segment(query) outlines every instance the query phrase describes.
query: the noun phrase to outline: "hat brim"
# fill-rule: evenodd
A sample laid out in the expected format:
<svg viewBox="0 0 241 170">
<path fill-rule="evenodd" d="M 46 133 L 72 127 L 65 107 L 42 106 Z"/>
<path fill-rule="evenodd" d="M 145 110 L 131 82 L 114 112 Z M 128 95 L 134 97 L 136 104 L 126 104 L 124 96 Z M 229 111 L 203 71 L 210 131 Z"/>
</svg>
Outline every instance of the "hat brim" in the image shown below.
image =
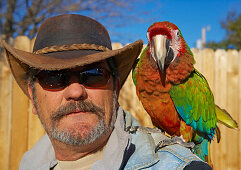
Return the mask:
<svg viewBox="0 0 241 170">
<path fill-rule="evenodd" d="M 127 77 L 130 72 L 135 61 L 139 55 L 142 49 L 143 44 L 143 40 L 138 40 L 120 49 L 115 50 L 111 50 L 103 52 L 88 52 L 85 56 L 83 51 L 81 55 L 75 55 L 78 53 L 75 51 L 73 51 L 73 57 L 65 57 L 63 54 L 63 57 L 57 57 L 53 54 L 50 53 L 47 55 L 34 54 L 32 53 L 19 50 L 9 45 L 4 41 L 2 41 L 2 44 L 5 49 L 7 58 L 13 75 L 19 85 L 25 94 L 29 97 L 27 86 L 26 73 L 29 68 L 34 68 L 42 70 L 54 70 L 69 69 L 90 64 L 104 60 L 111 57 L 114 57 L 119 75 L 120 78 L 121 88 L 124 83 Z"/>
</svg>

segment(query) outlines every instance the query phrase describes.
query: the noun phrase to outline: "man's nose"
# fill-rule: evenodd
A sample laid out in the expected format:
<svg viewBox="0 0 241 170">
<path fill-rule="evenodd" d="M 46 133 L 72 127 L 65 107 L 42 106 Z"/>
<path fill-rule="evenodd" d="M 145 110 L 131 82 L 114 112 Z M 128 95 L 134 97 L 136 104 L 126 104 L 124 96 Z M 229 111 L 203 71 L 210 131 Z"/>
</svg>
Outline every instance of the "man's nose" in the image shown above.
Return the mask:
<svg viewBox="0 0 241 170">
<path fill-rule="evenodd" d="M 87 92 L 85 87 L 83 86 L 85 85 L 80 84 L 78 80 L 75 78 L 71 78 L 69 85 L 64 89 L 64 96 L 66 100 L 83 100 L 87 98 Z"/>
</svg>

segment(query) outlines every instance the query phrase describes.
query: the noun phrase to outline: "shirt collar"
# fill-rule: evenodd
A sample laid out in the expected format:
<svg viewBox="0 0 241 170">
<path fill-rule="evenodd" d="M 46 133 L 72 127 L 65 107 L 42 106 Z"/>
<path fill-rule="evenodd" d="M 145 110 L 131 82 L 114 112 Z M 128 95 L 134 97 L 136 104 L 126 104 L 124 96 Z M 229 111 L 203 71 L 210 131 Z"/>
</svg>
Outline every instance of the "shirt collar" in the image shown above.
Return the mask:
<svg viewBox="0 0 241 170">
<path fill-rule="evenodd" d="M 131 146 L 131 136 L 128 132 L 124 131 L 125 122 L 124 121 L 124 113 L 121 107 L 119 107 L 117 111 L 117 117 L 116 121 L 115 126 L 111 135 L 106 145 L 106 148 L 105 148 L 102 160 L 97 161 L 91 168 L 91 170 L 94 169 L 114 169 L 112 170 L 118 169 L 122 166 L 124 155 L 127 151 L 131 149 L 130 144 Z"/>
</svg>

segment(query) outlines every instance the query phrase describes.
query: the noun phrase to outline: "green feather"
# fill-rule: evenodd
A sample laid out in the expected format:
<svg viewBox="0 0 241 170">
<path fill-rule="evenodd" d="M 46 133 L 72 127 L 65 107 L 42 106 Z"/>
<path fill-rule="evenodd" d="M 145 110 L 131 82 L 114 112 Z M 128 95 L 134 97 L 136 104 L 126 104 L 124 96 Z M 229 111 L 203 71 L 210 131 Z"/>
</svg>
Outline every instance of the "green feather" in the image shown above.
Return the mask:
<svg viewBox="0 0 241 170">
<path fill-rule="evenodd" d="M 200 132 L 206 134 L 206 136 L 210 136 L 210 141 L 214 135 L 217 121 L 215 109 L 214 98 L 212 93 L 206 80 L 203 75 L 196 70 L 194 70 L 188 79 L 184 82 L 178 85 L 174 85 L 169 92 L 176 108 L 182 119 L 195 130 Z"/>
<path fill-rule="evenodd" d="M 132 71 L 132 79 L 135 86 L 136 86 L 137 82 L 137 67 L 140 68 L 141 68 L 142 64 L 142 60 L 146 54 L 147 50 L 148 50 L 148 45 L 142 52 L 139 59 L 136 61 L 138 61 L 137 66 L 135 63 L 133 68 Z"/>
<path fill-rule="evenodd" d="M 136 71 L 136 69 L 133 69 L 132 72 L 132 79 L 135 86 L 136 86 L 137 82 Z"/>
<path fill-rule="evenodd" d="M 209 155 L 208 153 L 209 153 L 208 147 L 209 141 L 207 139 L 203 139 L 201 143 L 195 145 L 194 149 L 194 153 L 200 158 L 204 161 L 205 161 L 205 157 Z"/>
</svg>

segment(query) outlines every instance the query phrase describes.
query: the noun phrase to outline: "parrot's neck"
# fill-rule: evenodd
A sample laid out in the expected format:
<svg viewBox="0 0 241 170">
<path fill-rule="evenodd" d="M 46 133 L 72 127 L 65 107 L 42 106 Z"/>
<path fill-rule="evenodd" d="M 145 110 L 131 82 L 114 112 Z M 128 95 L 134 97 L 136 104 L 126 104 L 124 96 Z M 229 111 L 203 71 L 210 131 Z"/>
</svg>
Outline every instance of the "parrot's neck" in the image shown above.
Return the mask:
<svg viewBox="0 0 241 170">
<path fill-rule="evenodd" d="M 169 66 L 166 70 L 166 75 L 168 80 L 174 84 L 178 84 L 185 80 L 191 73 L 194 69 L 194 67 L 195 61 L 192 53 L 191 50 L 186 50 L 185 53 L 181 53 L 181 55 L 175 58 L 175 59 Z"/>
</svg>

